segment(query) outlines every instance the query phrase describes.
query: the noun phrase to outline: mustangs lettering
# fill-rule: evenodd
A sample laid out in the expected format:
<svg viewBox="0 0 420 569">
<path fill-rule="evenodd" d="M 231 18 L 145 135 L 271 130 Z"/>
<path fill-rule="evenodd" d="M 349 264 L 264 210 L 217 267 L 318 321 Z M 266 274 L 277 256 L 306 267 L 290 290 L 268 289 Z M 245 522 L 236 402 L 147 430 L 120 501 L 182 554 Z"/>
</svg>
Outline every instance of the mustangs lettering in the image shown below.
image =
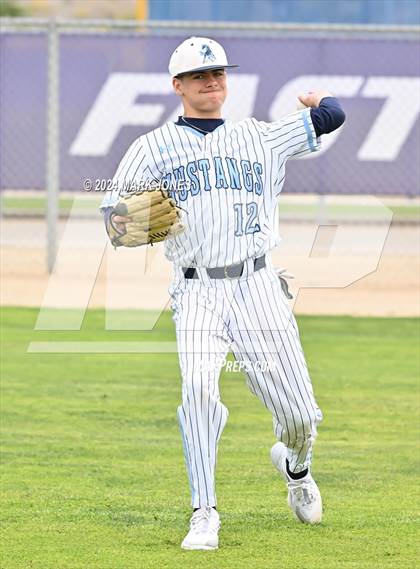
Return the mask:
<svg viewBox="0 0 420 569">
<path fill-rule="evenodd" d="M 319 149 L 308 109 L 287 116 L 278 122 L 266 123 L 249 118 L 236 124 L 228 121 L 206 136 L 194 129 L 170 122 L 137 139 L 128 150 L 115 175 L 112 193 L 105 197 L 102 208 L 117 203 L 120 191 L 130 182 L 164 181 L 172 196 L 183 211 L 182 220 L 186 228 L 183 233 L 165 242 L 165 255 L 178 266 L 217 267 L 239 264 L 247 259 L 260 257 L 277 245 L 277 209 L 275 205 L 284 182 L 286 160 L 292 156 L 301 155 Z"/>
</svg>

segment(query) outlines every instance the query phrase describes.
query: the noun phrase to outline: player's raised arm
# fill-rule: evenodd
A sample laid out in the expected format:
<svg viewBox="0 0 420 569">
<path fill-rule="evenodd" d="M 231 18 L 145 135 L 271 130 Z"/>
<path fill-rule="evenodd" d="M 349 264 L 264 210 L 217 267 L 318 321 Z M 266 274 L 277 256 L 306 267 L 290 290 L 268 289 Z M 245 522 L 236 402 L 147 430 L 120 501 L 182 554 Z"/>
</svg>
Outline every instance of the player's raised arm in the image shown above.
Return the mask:
<svg viewBox="0 0 420 569">
<path fill-rule="evenodd" d="M 345 114 L 338 100 L 329 91 L 320 91 L 316 92 L 298 96 L 299 101 L 306 107 L 311 107 L 310 113 L 315 132 L 317 137 L 332 132 L 341 126 L 345 120 Z"/>
<path fill-rule="evenodd" d="M 333 131 L 340 127 L 345 119 L 345 115 L 338 100 L 327 90 L 311 92 L 305 95 L 300 95 L 299 100 L 304 108 L 288 115 L 277 121 L 270 123 L 259 123 L 265 135 L 265 141 L 275 154 L 279 156 L 281 165 L 290 157 L 303 155 L 320 149 L 320 136 Z"/>
</svg>

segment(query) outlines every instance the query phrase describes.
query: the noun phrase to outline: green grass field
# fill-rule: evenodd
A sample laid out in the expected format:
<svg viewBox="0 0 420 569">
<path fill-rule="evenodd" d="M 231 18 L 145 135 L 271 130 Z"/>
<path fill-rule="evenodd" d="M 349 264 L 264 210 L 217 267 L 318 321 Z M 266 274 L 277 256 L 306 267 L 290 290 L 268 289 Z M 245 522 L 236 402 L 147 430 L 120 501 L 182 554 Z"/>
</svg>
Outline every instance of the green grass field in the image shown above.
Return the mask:
<svg viewBox="0 0 420 569">
<path fill-rule="evenodd" d="M 417 453 L 416 425 L 418 416 L 419 329 L 417 320 L 337 317 L 300 317 L 301 334 L 317 395 L 325 416 L 319 432 L 313 471 L 321 489 L 325 505 L 324 522 L 318 527 L 306 527 L 295 521 L 286 504 L 286 489 L 269 462 L 269 450 L 273 441 L 270 416 L 247 390 L 243 375 L 226 372 L 221 379 L 222 398 L 231 414 L 221 442 L 217 477 L 219 506 L 222 522 L 218 552 L 186 552 L 179 549 L 190 517 L 188 486 L 176 416 L 180 393 L 180 378 L 176 355 L 104 354 L 27 354 L 29 341 L 77 340 L 82 341 L 174 339 L 170 314 L 164 314 L 153 332 L 105 332 L 103 311 L 89 311 L 81 332 L 33 332 L 37 310 L 8 308 L 3 310 L 2 429 L 2 569 L 256 569 L 415 568 L 419 556 L 416 549 Z"/>
</svg>

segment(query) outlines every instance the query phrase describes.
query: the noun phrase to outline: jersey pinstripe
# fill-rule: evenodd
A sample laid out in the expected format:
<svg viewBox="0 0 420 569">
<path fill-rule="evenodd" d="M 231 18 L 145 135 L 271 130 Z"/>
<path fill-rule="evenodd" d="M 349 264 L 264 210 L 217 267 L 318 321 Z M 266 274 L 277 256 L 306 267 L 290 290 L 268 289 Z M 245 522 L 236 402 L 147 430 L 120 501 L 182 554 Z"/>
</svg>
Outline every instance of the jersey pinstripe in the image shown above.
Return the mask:
<svg viewBox="0 0 420 569">
<path fill-rule="evenodd" d="M 215 267 L 237 264 L 247 259 L 260 256 L 272 249 L 278 243 L 277 224 L 277 200 L 284 184 L 286 159 L 317 150 L 318 144 L 310 115 L 310 109 L 286 116 L 278 122 L 266 123 L 251 118 L 237 123 L 227 121 L 211 133 L 204 135 L 191 128 L 170 122 L 140 137 L 131 145 L 115 173 L 113 192 L 106 195 L 102 203 L 103 208 L 114 204 L 131 183 L 147 186 L 147 182 L 164 181 L 178 205 L 183 209 L 182 220 L 186 227 L 184 233 L 165 241 L 165 254 L 176 266 Z"/>
</svg>

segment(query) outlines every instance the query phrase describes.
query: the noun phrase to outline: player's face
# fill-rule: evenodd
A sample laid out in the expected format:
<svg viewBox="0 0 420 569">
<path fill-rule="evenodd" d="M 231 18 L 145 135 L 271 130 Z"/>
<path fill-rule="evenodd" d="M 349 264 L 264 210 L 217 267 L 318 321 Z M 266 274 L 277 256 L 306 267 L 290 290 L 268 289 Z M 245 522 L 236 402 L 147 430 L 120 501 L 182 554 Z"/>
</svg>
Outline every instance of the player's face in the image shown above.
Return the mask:
<svg viewBox="0 0 420 569">
<path fill-rule="evenodd" d="M 185 116 L 200 118 L 216 118 L 220 117 L 222 106 L 227 96 L 226 73 L 224 69 L 217 69 L 203 72 L 189 73 L 177 78 L 173 78 L 173 84 L 176 94 L 182 98 L 184 106 L 184 112 Z"/>
</svg>

